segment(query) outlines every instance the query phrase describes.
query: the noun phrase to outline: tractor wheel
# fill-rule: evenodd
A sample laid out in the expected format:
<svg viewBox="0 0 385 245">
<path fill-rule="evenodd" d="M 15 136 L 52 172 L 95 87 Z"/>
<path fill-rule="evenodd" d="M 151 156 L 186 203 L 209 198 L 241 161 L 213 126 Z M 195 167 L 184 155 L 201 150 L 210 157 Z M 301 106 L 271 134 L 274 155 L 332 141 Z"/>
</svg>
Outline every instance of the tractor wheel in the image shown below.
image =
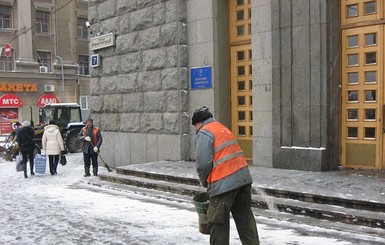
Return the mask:
<svg viewBox="0 0 385 245">
<path fill-rule="evenodd" d="M 79 140 L 78 135 L 80 131 L 80 128 L 75 128 L 68 130 L 65 134 L 64 140 L 66 145 L 66 149 L 71 153 L 77 153 L 82 151 L 82 142 Z"/>
</svg>

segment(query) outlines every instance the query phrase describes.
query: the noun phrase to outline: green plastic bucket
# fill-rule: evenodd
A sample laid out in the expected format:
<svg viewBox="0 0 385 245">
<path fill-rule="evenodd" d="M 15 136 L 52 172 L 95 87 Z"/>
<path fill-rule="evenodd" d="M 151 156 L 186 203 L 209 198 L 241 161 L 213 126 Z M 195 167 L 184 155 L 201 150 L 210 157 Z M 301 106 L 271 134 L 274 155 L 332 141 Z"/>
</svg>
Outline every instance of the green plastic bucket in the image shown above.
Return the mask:
<svg viewBox="0 0 385 245">
<path fill-rule="evenodd" d="M 208 224 L 207 219 L 207 211 L 209 204 L 209 197 L 207 193 L 198 193 L 193 199 L 196 210 L 198 214 L 199 230 L 202 234 L 209 234 Z"/>
</svg>

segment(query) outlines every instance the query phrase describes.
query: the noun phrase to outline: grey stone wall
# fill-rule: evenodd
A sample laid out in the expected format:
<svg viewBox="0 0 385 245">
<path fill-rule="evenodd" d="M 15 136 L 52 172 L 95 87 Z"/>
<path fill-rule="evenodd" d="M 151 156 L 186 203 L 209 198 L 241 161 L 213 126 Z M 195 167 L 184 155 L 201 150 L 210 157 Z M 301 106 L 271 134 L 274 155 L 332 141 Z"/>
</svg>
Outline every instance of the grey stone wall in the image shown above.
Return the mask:
<svg viewBox="0 0 385 245">
<path fill-rule="evenodd" d="M 103 148 L 108 160 L 113 161 L 115 165 L 161 160 L 182 160 L 188 158 L 189 139 L 185 135 L 189 133 L 188 102 L 188 74 L 187 65 L 188 61 L 186 13 L 186 2 L 182 0 L 91 0 L 89 4 L 89 19 L 94 33 L 115 33 L 116 41 L 115 46 L 95 51 L 101 55 L 101 66 L 92 70 L 92 78 L 91 112 L 95 125 L 101 128 L 105 141 Z"/>
<path fill-rule="evenodd" d="M 272 149 L 272 63 L 272 41 L 271 8 L 271 0 L 264 1 L 254 0 L 252 2 L 252 39 L 253 59 L 252 63 L 253 71 L 253 123 L 253 165 L 267 167 L 272 167 L 273 156 Z"/>
<path fill-rule="evenodd" d="M 340 119 L 339 108 L 340 41 L 339 20 L 339 1 L 315 0 L 295 0 L 291 1 L 281 0 L 272 0 L 272 48 L 273 84 L 273 167 L 319 171 L 338 168 L 339 158 L 339 124 Z"/>
<path fill-rule="evenodd" d="M 205 0 L 187 0 L 187 13 L 189 60 L 189 67 L 197 67 L 208 66 L 212 67 L 212 89 L 198 89 L 189 91 L 189 110 L 190 118 L 195 110 L 203 105 L 209 107 L 216 119 L 227 126 L 230 126 L 229 76 L 229 32 L 228 9 L 228 1 L 218 0 L 209 1 Z M 190 158 L 194 160 L 196 156 L 195 149 L 195 132 L 189 120 L 190 134 Z"/>
</svg>

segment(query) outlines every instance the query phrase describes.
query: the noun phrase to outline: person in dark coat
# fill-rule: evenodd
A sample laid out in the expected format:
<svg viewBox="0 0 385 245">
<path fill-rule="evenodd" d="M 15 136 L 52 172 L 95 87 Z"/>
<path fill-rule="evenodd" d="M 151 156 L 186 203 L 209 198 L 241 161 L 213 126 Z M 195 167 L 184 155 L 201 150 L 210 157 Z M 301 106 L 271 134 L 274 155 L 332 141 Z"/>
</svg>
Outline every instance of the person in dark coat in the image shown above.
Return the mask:
<svg viewBox="0 0 385 245">
<path fill-rule="evenodd" d="M 28 178 L 27 171 L 27 162 L 29 158 L 30 164 L 30 171 L 31 175 L 35 175 L 34 170 L 33 172 L 34 162 L 34 156 L 35 144 L 33 140 L 35 135 L 34 131 L 29 121 L 25 121 L 22 123 L 22 127 L 17 135 L 17 141 L 19 145 L 19 149 L 22 155 L 22 162 L 24 174 L 24 178 Z"/>
<path fill-rule="evenodd" d="M 99 150 L 102 144 L 103 138 L 102 140 L 102 135 L 99 128 L 93 126 L 93 121 L 90 117 L 86 122 L 86 126 L 82 128 L 82 129 L 79 133 L 78 137 L 83 143 L 82 152 L 83 150 L 84 166 L 85 172 L 84 177 L 88 177 L 92 175 L 90 175 L 90 167 L 92 162 L 93 171 L 93 175 L 98 177 L 98 158 Z"/>
</svg>

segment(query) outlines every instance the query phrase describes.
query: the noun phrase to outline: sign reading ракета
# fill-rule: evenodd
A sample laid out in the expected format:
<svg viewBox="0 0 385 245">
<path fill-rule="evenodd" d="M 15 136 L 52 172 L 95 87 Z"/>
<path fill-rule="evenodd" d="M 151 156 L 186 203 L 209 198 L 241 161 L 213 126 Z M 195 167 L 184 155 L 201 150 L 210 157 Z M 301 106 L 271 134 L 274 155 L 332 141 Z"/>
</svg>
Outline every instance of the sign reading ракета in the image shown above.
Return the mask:
<svg viewBox="0 0 385 245">
<path fill-rule="evenodd" d="M 116 45 L 115 44 L 114 34 L 113 33 L 109 33 L 103 35 L 94 37 L 90 39 L 90 49 L 92 50 L 96 50 L 112 46 Z"/>
</svg>

